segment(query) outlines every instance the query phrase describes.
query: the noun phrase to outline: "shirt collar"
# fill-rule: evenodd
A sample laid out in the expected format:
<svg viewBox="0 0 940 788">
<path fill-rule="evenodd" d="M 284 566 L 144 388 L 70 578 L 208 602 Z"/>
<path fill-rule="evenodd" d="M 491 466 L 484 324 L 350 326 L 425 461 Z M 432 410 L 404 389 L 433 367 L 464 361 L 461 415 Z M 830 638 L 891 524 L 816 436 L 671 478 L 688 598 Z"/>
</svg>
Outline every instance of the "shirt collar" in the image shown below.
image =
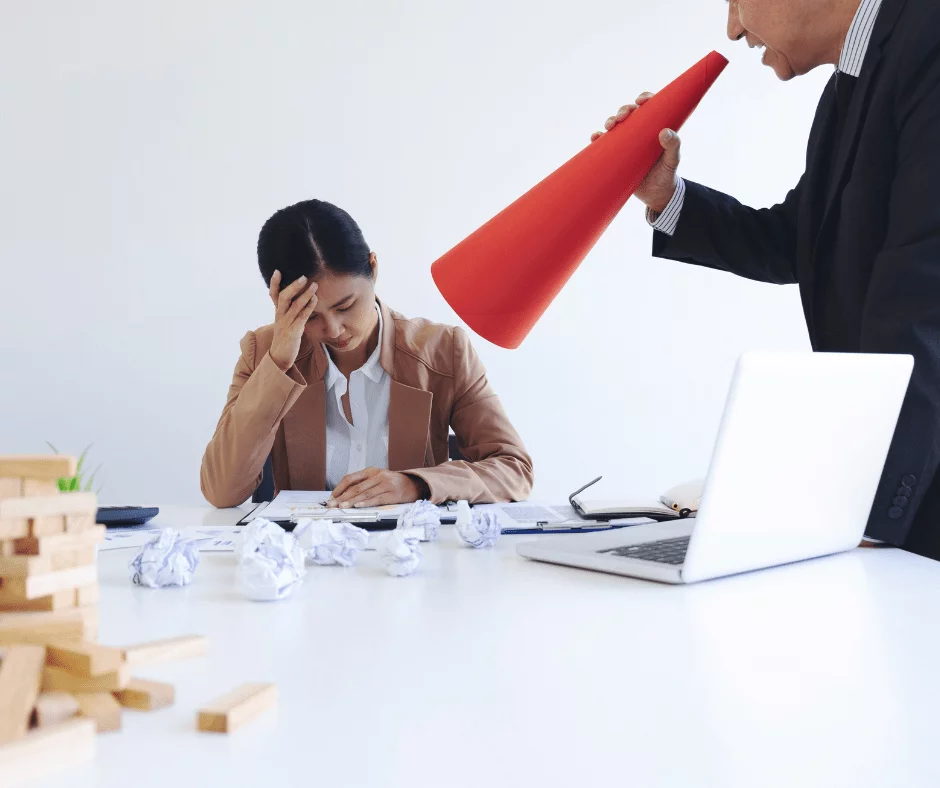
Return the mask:
<svg viewBox="0 0 940 788">
<path fill-rule="evenodd" d="M 860 75 L 877 17 L 883 0 L 861 0 L 860 4 L 848 31 L 842 50 L 837 68 L 838 71 L 856 78 Z"/>
<path fill-rule="evenodd" d="M 379 382 L 386 373 L 379 363 L 380 354 L 384 330 L 382 312 L 377 303 L 376 308 L 378 316 L 378 324 L 379 328 L 376 348 L 359 371 L 375 382 Z M 327 368 L 325 376 L 325 385 L 328 392 L 344 377 L 337 367 L 326 347 L 322 347 L 327 357 Z"/>
</svg>

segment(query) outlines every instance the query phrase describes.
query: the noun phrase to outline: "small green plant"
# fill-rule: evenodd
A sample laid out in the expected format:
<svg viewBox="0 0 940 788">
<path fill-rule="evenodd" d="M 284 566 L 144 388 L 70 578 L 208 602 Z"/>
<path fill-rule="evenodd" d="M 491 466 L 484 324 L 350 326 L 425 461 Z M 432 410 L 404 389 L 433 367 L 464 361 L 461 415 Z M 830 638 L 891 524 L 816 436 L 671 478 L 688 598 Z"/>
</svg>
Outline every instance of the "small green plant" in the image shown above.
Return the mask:
<svg viewBox="0 0 940 788">
<path fill-rule="evenodd" d="M 59 478 L 57 482 L 58 487 L 61 492 L 89 492 L 93 491 L 95 478 L 101 467 L 100 463 L 85 480 L 84 476 L 86 468 L 86 462 L 89 450 L 92 448 L 93 444 L 89 444 L 83 451 L 78 460 L 76 467 L 76 473 L 73 477 Z M 47 441 L 47 445 L 51 448 L 56 455 L 60 454 L 59 450 L 52 444 Z M 100 486 L 96 492 L 100 493 L 101 489 Z"/>
</svg>

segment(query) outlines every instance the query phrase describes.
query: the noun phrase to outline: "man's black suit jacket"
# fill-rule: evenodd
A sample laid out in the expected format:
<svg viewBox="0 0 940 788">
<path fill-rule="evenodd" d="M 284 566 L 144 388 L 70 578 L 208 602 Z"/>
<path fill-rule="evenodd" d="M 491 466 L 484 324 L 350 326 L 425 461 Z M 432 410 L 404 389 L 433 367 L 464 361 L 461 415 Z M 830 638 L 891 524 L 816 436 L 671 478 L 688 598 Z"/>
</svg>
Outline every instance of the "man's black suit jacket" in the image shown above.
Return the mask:
<svg viewBox="0 0 940 788">
<path fill-rule="evenodd" d="M 913 354 L 916 364 L 871 513 L 867 535 L 940 560 L 940 259 L 940 2 L 936 0 L 883 0 L 860 74 L 838 124 L 836 81 L 845 75 L 834 75 L 820 101 L 808 143 L 805 173 L 783 203 L 768 209 L 754 210 L 723 194 L 689 181 L 675 235 L 654 233 L 653 255 L 730 272 L 759 281 L 783 284 L 798 283 L 811 342 L 815 351 Z"/>
</svg>

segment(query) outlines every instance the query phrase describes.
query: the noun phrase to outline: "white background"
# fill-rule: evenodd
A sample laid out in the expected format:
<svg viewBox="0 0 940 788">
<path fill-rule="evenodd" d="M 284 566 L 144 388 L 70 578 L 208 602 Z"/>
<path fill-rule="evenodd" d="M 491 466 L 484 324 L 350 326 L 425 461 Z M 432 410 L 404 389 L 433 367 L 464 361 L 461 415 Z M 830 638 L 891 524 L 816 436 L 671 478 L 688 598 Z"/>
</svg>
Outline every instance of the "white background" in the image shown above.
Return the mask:
<svg viewBox="0 0 940 788">
<path fill-rule="evenodd" d="M 252 2 L 205 0 L 46 2 L 0 1 L 0 453 L 43 451 L 46 439 L 73 453 L 93 441 L 92 460 L 102 463 L 103 503 L 199 502 L 200 456 L 216 424 L 244 332 L 272 319 L 254 253 L 258 229 L 275 209 L 312 196 L 335 202 L 356 217 L 381 262 L 379 294 L 399 312 L 459 323 L 428 276 L 433 260 L 580 149 L 608 115 L 644 89 L 658 89 L 715 47 L 732 62 L 684 129 L 683 173 L 757 207 L 780 201 L 802 172 L 808 128 L 829 69 L 784 85 L 759 63 L 759 53 L 725 39 L 726 4 L 717 0 L 666 0 L 662 2 L 514 0 L 321 0 Z M 571 488 L 602 473 L 606 490 L 651 494 L 705 471 L 734 360 L 746 348 L 809 348 L 797 292 L 651 258 L 651 237 L 638 202 L 632 199 L 519 351 L 505 351 L 475 339 L 490 377 L 536 461 L 536 497 L 561 501 Z"/>
</svg>

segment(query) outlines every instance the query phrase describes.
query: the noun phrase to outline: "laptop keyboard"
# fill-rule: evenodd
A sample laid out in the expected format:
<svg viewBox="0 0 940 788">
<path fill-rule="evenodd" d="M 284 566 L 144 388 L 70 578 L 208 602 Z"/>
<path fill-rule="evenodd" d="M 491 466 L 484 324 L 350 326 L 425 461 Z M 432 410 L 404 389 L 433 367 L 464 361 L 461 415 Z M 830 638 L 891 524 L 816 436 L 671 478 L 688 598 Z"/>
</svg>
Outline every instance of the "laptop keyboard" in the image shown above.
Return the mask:
<svg viewBox="0 0 940 788">
<path fill-rule="evenodd" d="M 679 537 L 601 550 L 597 553 L 609 554 L 636 559 L 675 565 L 681 564 L 684 560 L 688 548 L 690 536 Z"/>
</svg>

